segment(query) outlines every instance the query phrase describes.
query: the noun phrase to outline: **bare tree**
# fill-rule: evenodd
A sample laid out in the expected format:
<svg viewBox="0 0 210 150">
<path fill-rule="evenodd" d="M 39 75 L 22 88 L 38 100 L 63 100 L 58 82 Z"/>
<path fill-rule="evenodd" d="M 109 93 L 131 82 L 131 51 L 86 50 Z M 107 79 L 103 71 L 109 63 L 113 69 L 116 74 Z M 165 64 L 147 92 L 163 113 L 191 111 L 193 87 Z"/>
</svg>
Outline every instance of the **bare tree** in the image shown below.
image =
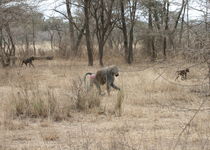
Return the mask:
<svg viewBox="0 0 210 150">
<path fill-rule="evenodd" d="M 97 0 L 99 1 L 94 1 L 92 4 L 92 15 L 95 21 L 96 35 L 98 43 L 99 59 L 99 63 L 102 67 L 104 65 L 103 62 L 103 60 L 104 46 L 111 32 L 115 26 L 117 19 L 113 17 L 114 13 L 113 9 L 115 0 L 108 1 L 102 0 Z"/>
<path fill-rule="evenodd" d="M 90 4 L 91 0 L 84 0 L 84 6 L 85 22 L 85 28 L 86 44 L 88 56 L 88 64 L 89 66 L 93 66 L 93 50 L 91 37 L 90 32 L 90 26 L 89 28 L 90 20 Z"/>
<path fill-rule="evenodd" d="M 133 49 L 134 31 L 134 27 L 136 20 L 136 16 L 137 4 L 138 0 L 123 0 L 120 2 L 121 12 L 121 21 L 122 27 L 121 27 L 123 34 L 124 40 L 125 58 L 127 63 L 130 64 L 133 62 Z M 126 17 L 125 9 L 125 5 L 127 6 L 128 12 L 129 29 L 127 32 L 128 25 L 126 24 L 125 15 Z"/>
<path fill-rule="evenodd" d="M 2 60 L 1 62 L 3 66 L 8 66 L 6 65 L 4 60 L 7 60 L 6 63 L 10 64 L 10 58 L 15 56 L 16 51 L 15 42 L 12 33 L 10 25 L 11 24 L 15 22 L 18 22 L 21 18 L 21 16 L 24 16 L 25 11 L 25 7 L 23 6 L 27 6 L 21 2 L 25 1 L 23 0 L 18 1 L 13 0 L 2 0 L 0 3 L 0 35 L 0 44 L 1 42 L 0 51 L 1 51 L 0 53 Z M 12 62 L 13 64 L 15 63 L 14 58 Z"/>
<path fill-rule="evenodd" d="M 74 28 L 74 24 L 73 26 L 74 23 L 71 10 L 71 0 L 66 0 L 66 6 L 67 14 L 68 18 L 67 16 L 68 20 L 69 26 L 69 33 L 71 46 L 71 50 L 75 52 L 73 53 L 77 53 L 75 51 L 75 43 Z M 69 52 L 67 52 L 67 58 L 69 56 Z"/>
<path fill-rule="evenodd" d="M 122 27 L 121 28 L 123 33 L 124 41 L 124 53 L 126 62 L 127 62 L 128 56 L 128 40 L 127 29 L 125 15 L 125 5 L 124 7 L 126 0 L 122 0 L 120 1 L 121 15 L 121 21 Z"/>
</svg>

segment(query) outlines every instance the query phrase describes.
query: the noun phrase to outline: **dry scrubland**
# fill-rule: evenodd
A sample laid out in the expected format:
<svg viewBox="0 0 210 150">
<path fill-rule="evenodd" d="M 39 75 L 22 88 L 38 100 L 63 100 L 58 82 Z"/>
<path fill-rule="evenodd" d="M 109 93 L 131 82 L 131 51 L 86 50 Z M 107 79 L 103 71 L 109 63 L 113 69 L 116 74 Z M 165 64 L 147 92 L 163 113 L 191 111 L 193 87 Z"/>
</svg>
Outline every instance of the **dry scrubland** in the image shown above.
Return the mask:
<svg viewBox="0 0 210 150">
<path fill-rule="evenodd" d="M 154 64 L 141 63 L 130 66 L 126 65 L 119 65 L 121 70 L 120 75 L 116 80 L 116 84 L 120 86 L 123 90 L 120 94 L 112 89 L 111 96 L 106 95 L 102 97 L 95 94 L 85 94 L 82 83 L 78 77 L 89 71 L 95 72 L 100 66 L 91 67 L 87 67 L 85 61 L 68 61 L 60 60 L 46 61 L 35 61 L 36 68 L 16 67 L 17 68 L 0 69 L 0 149 L 3 150 L 47 150 L 88 149 L 133 150 L 142 149 L 146 150 L 193 149 L 209 149 L 210 145 L 210 128 L 209 124 L 210 118 L 210 104 L 206 95 L 208 91 L 208 86 L 183 86 L 178 84 L 191 85 L 209 82 L 204 79 L 208 72 L 207 66 L 204 64 L 192 67 L 188 80 L 174 82 L 176 69 L 194 65 L 181 62 L 176 65 L 169 62 L 154 65 Z M 204 100 L 206 100 L 204 104 L 199 112 L 188 126 L 186 125 Z M 158 73 L 161 73 L 163 77 L 167 78 L 171 83 L 163 79 Z M 185 127 L 184 133 L 180 134 L 184 127 Z M 83 103 L 84 99 L 90 103 Z M 154 66 L 149 68 L 147 66 Z M 141 71 L 146 68 L 148 69 Z"/>
</svg>

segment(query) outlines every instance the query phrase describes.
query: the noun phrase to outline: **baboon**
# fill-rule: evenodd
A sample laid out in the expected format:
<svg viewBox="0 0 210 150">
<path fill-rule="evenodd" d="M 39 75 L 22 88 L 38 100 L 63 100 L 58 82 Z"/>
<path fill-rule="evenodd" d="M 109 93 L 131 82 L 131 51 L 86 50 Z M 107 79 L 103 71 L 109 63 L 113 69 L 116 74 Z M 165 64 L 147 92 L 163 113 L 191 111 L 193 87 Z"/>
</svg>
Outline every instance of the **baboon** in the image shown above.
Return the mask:
<svg viewBox="0 0 210 150">
<path fill-rule="evenodd" d="M 108 66 L 110 67 L 106 67 L 99 70 L 95 73 L 89 73 L 91 72 L 86 73 L 84 78 L 85 84 L 86 82 L 86 76 L 89 75 L 90 75 L 90 85 L 89 90 L 93 85 L 94 83 L 95 85 L 96 86 L 98 90 L 100 95 L 104 95 L 101 92 L 101 88 L 100 86 L 105 84 L 106 82 L 107 90 L 108 95 L 110 95 L 110 87 L 112 87 L 117 90 L 120 90 L 120 88 L 115 85 L 114 82 L 115 77 L 119 76 L 119 71 L 117 66 Z"/>
<path fill-rule="evenodd" d="M 47 55 L 46 60 L 53 60 L 53 56 L 48 56 Z"/>
<path fill-rule="evenodd" d="M 22 67 L 24 63 L 27 67 L 27 64 L 29 64 L 29 68 L 31 66 L 35 67 L 34 66 L 32 62 L 32 61 L 36 59 L 32 56 L 32 57 L 27 58 L 23 60 L 22 59 L 22 64 L 21 65 Z"/>
<path fill-rule="evenodd" d="M 189 72 L 189 68 L 185 68 L 187 69 L 177 71 L 176 74 L 177 72 L 177 76 L 175 80 L 177 80 L 180 76 L 182 81 L 183 80 L 187 79 L 187 73 Z"/>
</svg>

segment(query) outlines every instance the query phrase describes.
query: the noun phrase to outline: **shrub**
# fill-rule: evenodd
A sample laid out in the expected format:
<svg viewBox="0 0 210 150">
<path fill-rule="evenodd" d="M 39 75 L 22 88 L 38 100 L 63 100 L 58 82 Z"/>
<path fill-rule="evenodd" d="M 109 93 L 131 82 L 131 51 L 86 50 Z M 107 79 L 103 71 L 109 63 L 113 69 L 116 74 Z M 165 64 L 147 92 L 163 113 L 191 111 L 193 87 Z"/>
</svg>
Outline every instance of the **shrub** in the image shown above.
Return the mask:
<svg viewBox="0 0 210 150">
<path fill-rule="evenodd" d="M 12 97 L 8 104 L 8 109 L 10 116 L 15 117 L 28 118 L 26 117 L 33 118 L 50 118 L 56 121 L 63 120 L 61 119 L 66 119 L 69 115 L 70 111 L 69 106 L 62 105 L 55 96 L 52 90 L 47 89 L 47 90 L 40 89 L 37 84 L 26 82 L 23 83 L 25 84 L 22 83 L 19 85 L 18 90 L 13 92 Z"/>
<path fill-rule="evenodd" d="M 84 84 L 83 80 L 80 77 L 78 80 L 74 80 L 73 82 L 72 89 L 72 94 L 73 94 L 72 98 L 74 101 L 77 109 L 80 110 L 87 110 L 95 107 L 99 107 L 100 105 L 100 98 L 98 94 L 98 92 L 94 92 L 93 90 L 87 91 Z"/>
</svg>

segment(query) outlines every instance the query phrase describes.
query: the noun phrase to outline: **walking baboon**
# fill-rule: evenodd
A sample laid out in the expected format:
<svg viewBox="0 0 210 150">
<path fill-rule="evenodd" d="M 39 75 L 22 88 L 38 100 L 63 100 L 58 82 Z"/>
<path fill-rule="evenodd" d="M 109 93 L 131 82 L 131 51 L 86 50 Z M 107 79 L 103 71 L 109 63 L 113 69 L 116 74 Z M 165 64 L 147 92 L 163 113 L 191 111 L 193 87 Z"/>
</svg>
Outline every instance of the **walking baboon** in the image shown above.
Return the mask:
<svg viewBox="0 0 210 150">
<path fill-rule="evenodd" d="M 34 66 L 32 62 L 32 61 L 36 59 L 32 56 L 32 57 L 27 58 L 23 60 L 22 59 L 22 64 L 21 65 L 22 67 L 24 63 L 27 67 L 27 64 L 29 64 L 29 68 L 31 66 L 35 67 Z"/>
<path fill-rule="evenodd" d="M 101 88 L 100 86 L 105 84 L 106 82 L 107 90 L 108 95 L 110 95 L 110 87 L 111 87 L 117 90 L 120 90 L 120 88 L 115 85 L 114 82 L 115 77 L 119 76 L 119 71 L 117 66 L 108 66 L 110 67 L 103 68 L 99 70 L 94 74 L 95 73 L 89 73 L 89 72 L 85 74 L 84 80 L 86 84 L 86 76 L 89 75 L 90 75 L 90 85 L 89 90 L 93 85 L 94 84 L 95 84 L 98 90 L 100 95 L 102 95 L 101 92 Z"/>
<path fill-rule="evenodd" d="M 177 76 L 175 80 L 177 80 L 180 76 L 182 81 L 183 80 L 187 79 L 187 73 L 189 72 L 189 68 L 185 68 L 187 69 L 177 71 L 176 74 L 177 72 Z"/>
</svg>

